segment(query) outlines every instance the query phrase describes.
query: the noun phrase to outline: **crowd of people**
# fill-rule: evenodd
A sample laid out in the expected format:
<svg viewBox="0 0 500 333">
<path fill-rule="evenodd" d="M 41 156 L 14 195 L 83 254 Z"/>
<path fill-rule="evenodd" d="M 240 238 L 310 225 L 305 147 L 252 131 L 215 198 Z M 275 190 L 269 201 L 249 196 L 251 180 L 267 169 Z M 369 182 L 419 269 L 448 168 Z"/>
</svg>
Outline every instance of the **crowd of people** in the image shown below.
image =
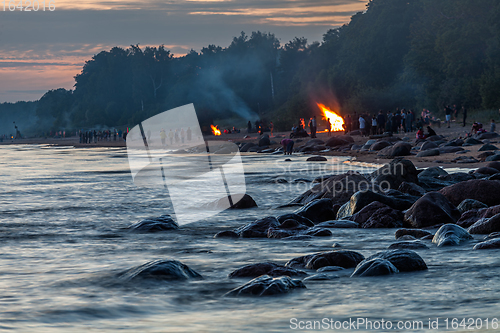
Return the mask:
<svg viewBox="0 0 500 333">
<path fill-rule="evenodd" d="M 96 143 L 100 141 L 117 141 L 117 139 L 123 138 L 125 141 L 126 135 L 123 135 L 122 131 L 114 129 L 115 130 L 106 130 L 100 131 L 92 130 L 84 131 L 80 130 L 78 133 L 79 139 L 80 144 L 87 144 Z"/>
</svg>

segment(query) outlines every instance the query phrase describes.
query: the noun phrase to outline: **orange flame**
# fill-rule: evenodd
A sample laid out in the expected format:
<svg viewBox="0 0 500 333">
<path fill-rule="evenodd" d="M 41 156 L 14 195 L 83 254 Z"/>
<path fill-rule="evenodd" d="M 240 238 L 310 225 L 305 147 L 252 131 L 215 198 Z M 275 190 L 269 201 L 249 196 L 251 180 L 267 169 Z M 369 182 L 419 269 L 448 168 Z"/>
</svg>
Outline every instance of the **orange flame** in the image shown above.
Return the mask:
<svg viewBox="0 0 500 333">
<path fill-rule="evenodd" d="M 324 105 L 319 103 L 317 103 L 318 107 L 319 107 L 323 114 L 323 118 L 326 119 L 330 119 L 331 127 L 331 131 L 335 132 L 336 131 L 344 131 L 344 130 L 343 126 L 344 122 L 343 118 L 341 117 L 333 111 Z"/>
<path fill-rule="evenodd" d="M 222 135 L 221 134 L 221 131 L 219 130 L 218 125 L 210 125 L 212 130 L 213 135 L 218 136 Z"/>
</svg>

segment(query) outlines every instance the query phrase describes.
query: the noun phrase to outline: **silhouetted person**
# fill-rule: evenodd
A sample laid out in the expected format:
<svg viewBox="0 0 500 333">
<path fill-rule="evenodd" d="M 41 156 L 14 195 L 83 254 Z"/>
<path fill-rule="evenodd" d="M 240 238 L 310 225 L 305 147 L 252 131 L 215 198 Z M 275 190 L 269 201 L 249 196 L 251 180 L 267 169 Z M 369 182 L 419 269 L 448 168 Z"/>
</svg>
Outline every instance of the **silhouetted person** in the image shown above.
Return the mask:
<svg viewBox="0 0 500 333">
<path fill-rule="evenodd" d="M 429 126 L 427 126 L 427 130 L 428 132 L 427 137 L 429 137 L 437 135 L 435 131 Z"/>
</svg>

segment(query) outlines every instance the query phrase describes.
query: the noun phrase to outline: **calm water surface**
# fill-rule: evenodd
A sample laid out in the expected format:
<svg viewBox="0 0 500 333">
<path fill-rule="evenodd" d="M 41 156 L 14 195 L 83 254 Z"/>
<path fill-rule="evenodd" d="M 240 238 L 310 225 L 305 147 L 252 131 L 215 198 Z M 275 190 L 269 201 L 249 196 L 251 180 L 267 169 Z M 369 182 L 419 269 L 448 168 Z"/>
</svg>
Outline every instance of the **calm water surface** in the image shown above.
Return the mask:
<svg viewBox="0 0 500 333">
<path fill-rule="evenodd" d="M 227 211 L 204 220 L 202 211 L 199 222 L 184 226 L 178 231 L 150 234 L 131 233 L 123 228 L 140 219 L 173 213 L 167 190 L 138 188 L 132 184 L 125 149 L 81 149 L 40 146 L 1 146 L 0 152 L 0 329 L 28 332 L 107 331 L 156 332 L 203 332 L 238 331 L 273 332 L 290 331 L 290 319 L 307 320 L 366 318 L 374 320 L 421 320 L 427 325 L 429 318 L 470 318 L 500 318 L 500 251 L 473 251 L 472 247 L 482 236 L 461 247 L 439 249 L 428 243 L 430 249 L 418 251 L 430 268 L 427 272 L 404 273 L 389 277 L 349 278 L 350 269 L 331 280 L 306 282 L 307 289 L 283 296 L 262 298 L 224 298 L 223 294 L 247 280 L 229 280 L 226 275 L 242 265 L 265 261 L 284 263 L 294 257 L 319 251 L 331 251 L 333 242 L 368 256 L 389 246 L 394 240 L 394 230 L 333 229 L 334 236 L 303 241 L 287 241 L 271 239 L 214 239 L 213 235 L 219 231 L 237 227 L 261 217 L 282 214 L 294 209 L 275 209 L 308 188 L 310 184 L 292 184 L 293 179 L 304 178 L 311 180 L 320 175 L 352 170 L 367 172 L 375 170 L 375 166 L 347 164 L 340 158 L 331 158 L 328 163 L 305 163 L 305 157 L 292 156 L 294 163 L 284 163 L 285 156 L 248 155 L 243 157 L 248 192 L 257 202 L 260 208 L 237 211 Z M 184 282 L 122 282 L 116 279 L 116 273 L 155 259 L 175 259 L 183 262 L 204 276 L 204 280 Z M 285 178 L 290 183 L 276 183 L 277 178 Z"/>
</svg>

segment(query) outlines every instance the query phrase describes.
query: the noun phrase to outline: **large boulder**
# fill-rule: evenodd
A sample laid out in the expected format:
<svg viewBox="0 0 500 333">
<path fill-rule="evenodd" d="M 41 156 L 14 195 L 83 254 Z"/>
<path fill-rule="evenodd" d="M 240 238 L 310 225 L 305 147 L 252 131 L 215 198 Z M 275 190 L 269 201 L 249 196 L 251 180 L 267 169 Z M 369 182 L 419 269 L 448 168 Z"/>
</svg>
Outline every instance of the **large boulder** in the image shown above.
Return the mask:
<svg viewBox="0 0 500 333">
<path fill-rule="evenodd" d="M 355 277 L 374 276 L 389 275 L 399 273 L 399 271 L 390 261 L 383 259 L 377 258 L 366 260 L 362 261 L 356 268 L 354 272 L 352 273 L 351 277 Z"/>
<path fill-rule="evenodd" d="M 385 189 L 388 184 L 391 189 L 397 189 L 403 182 L 418 183 L 417 171 L 415 167 L 412 162 L 406 159 L 401 158 L 397 158 L 380 168 L 376 171 L 371 174 L 370 177 L 375 183 L 380 184 L 386 183 Z"/>
<path fill-rule="evenodd" d="M 471 226 L 476 222 L 481 219 L 486 219 L 494 216 L 495 215 L 500 213 L 500 204 L 492 207 L 475 210 L 475 209 L 467 211 L 462 214 L 460 218 L 457 222 L 457 224 L 465 228 L 469 228 Z"/>
<path fill-rule="evenodd" d="M 488 218 L 483 218 L 474 223 L 473 225 L 468 228 L 468 232 L 471 234 L 490 234 L 496 232 L 500 232 L 500 214 L 497 214 L 492 217 Z"/>
<path fill-rule="evenodd" d="M 482 152 L 483 151 L 493 151 L 498 150 L 498 147 L 495 146 L 491 144 L 484 144 L 478 151 Z"/>
<path fill-rule="evenodd" d="M 437 178 L 441 176 L 446 176 L 449 174 L 443 168 L 439 167 L 430 167 L 425 169 L 418 174 L 418 179 L 428 177 Z"/>
<path fill-rule="evenodd" d="M 412 148 L 411 144 L 404 142 L 400 141 L 402 142 L 398 142 L 391 147 L 387 147 L 381 150 L 380 151 L 378 155 L 382 157 L 391 158 L 397 157 L 400 156 L 406 156 L 411 155 L 411 148 Z"/>
<path fill-rule="evenodd" d="M 481 133 L 474 135 L 474 138 L 478 140 L 484 140 L 491 139 L 499 137 L 499 134 L 494 132 L 484 132 L 486 133 Z"/>
<path fill-rule="evenodd" d="M 496 161 L 493 161 L 488 163 L 484 166 L 489 168 L 493 168 L 499 171 L 497 172 L 500 172 L 500 162 Z"/>
<path fill-rule="evenodd" d="M 484 208 L 488 208 L 488 206 L 481 202 L 473 199 L 464 199 L 457 207 L 457 208 L 461 214 L 462 214 L 470 210 L 476 210 Z"/>
<path fill-rule="evenodd" d="M 489 156 L 484 160 L 490 162 L 493 161 L 500 161 L 500 154 L 494 154 L 490 156 Z"/>
<path fill-rule="evenodd" d="M 373 151 L 379 151 L 391 145 L 391 143 L 387 141 L 383 140 L 384 141 L 378 141 L 374 143 L 370 146 L 370 150 Z"/>
<path fill-rule="evenodd" d="M 419 153 L 415 156 L 420 158 L 422 157 L 426 157 L 439 156 L 440 154 L 440 149 L 436 149 L 438 148 L 434 149 L 430 149 L 419 152 Z"/>
<path fill-rule="evenodd" d="M 259 263 L 247 265 L 237 269 L 229 274 L 229 278 L 234 278 L 247 277 L 254 278 L 263 275 L 268 275 L 272 277 L 285 276 L 291 276 L 289 277 L 298 276 L 306 276 L 308 273 L 288 267 L 281 266 L 274 263 L 265 262 L 263 263 Z"/>
<path fill-rule="evenodd" d="M 442 194 L 454 205 L 459 205 L 464 199 L 472 199 L 477 200 L 489 206 L 492 206 L 500 204 L 500 181 L 494 180 L 482 180 L 477 179 L 464 182 L 461 182 L 444 188 L 439 191 Z"/>
<path fill-rule="evenodd" d="M 264 135 L 260 136 L 258 144 L 259 147 L 270 146 L 271 144 L 270 139 L 268 134 L 262 134 Z"/>
<path fill-rule="evenodd" d="M 179 229 L 178 224 L 168 215 L 164 215 L 154 218 L 148 218 L 134 223 L 126 228 L 132 231 L 145 232 L 158 232 L 171 230 L 175 230 Z"/>
<path fill-rule="evenodd" d="M 433 243 L 437 244 L 438 247 L 447 246 L 456 246 L 466 241 L 473 239 L 473 237 L 463 228 L 457 225 L 453 224 L 444 225 L 437 231 L 432 240 Z"/>
<path fill-rule="evenodd" d="M 328 139 L 324 145 L 330 147 L 337 147 L 346 145 L 352 143 L 354 143 L 354 139 L 350 136 L 332 136 L 332 137 Z"/>
<path fill-rule="evenodd" d="M 447 200 L 445 196 L 437 192 L 430 192 L 425 195 L 414 203 L 405 213 L 404 218 L 407 224 L 408 225 L 415 228 L 423 228 L 445 223 L 455 223 L 459 219 L 461 214 L 456 207 Z"/>
<path fill-rule="evenodd" d="M 190 268 L 186 265 L 176 260 L 156 260 L 127 270 L 119 274 L 118 277 L 123 280 L 128 281 L 139 279 L 168 280 L 184 280 L 196 278 L 198 279 L 203 277 L 201 275 Z"/>
<path fill-rule="evenodd" d="M 311 269 L 316 270 L 323 267 L 330 266 L 337 266 L 345 268 L 352 268 L 357 266 L 364 258 L 364 256 L 357 252 L 346 250 L 337 250 L 333 251 L 316 253 L 308 255 L 295 258 L 287 262 L 285 266 L 287 267 Z"/>
<path fill-rule="evenodd" d="M 414 183 L 408 182 L 402 182 L 398 188 L 398 191 L 414 196 L 420 196 L 418 197 L 425 195 L 426 191 L 420 186 Z"/>
<path fill-rule="evenodd" d="M 351 217 L 350 219 L 355 222 L 359 224 L 361 228 L 394 228 L 401 227 L 403 223 L 404 214 L 400 211 L 392 208 L 380 202 L 374 201 L 362 209 Z"/>
<path fill-rule="evenodd" d="M 431 150 L 429 149 L 434 149 L 438 148 L 438 145 L 435 143 L 431 141 L 424 141 L 420 148 L 420 151 Z"/>
<path fill-rule="evenodd" d="M 310 202 L 306 205 L 295 211 L 295 214 L 302 216 L 310 220 L 314 223 L 318 223 L 330 220 L 334 220 L 336 217 L 336 213 L 333 208 L 333 203 L 332 199 L 325 198 L 323 199 L 315 200 Z"/>
<path fill-rule="evenodd" d="M 411 250 L 403 249 L 396 249 L 394 250 L 388 250 L 377 253 L 365 259 L 367 261 L 377 258 L 387 260 L 391 262 L 400 272 L 407 272 L 424 270 L 428 269 L 426 264 L 424 260 L 415 252 Z"/>
<path fill-rule="evenodd" d="M 248 152 L 249 149 L 253 147 L 255 147 L 258 145 L 252 142 L 248 142 L 248 143 L 243 144 L 240 149 L 240 152 Z"/>
<path fill-rule="evenodd" d="M 500 238 L 494 238 L 496 239 L 492 239 L 478 243 L 475 245 L 473 249 L 475 250 L 488 249 L 499 249 L 500 247 Z"/>
<path fill-rule="evenodd" d="M 306 287 L 301 280 L 293 279 L 287 276 L 283 276 L 275 278 L 267 275 L 262 275 L 226 293 L 224 296 L 267 296 L 283 294 L 287 293 L 295 289 L 302 289 Z"/>
<path fill-rule="evenodd" d="M 280 223 L 277 218 L 272 216 L 269 216 L 264 218 L 250 223 L 237 229 L 236 232 L 243 238 L 263 238 L 267 237 L 268 233 L 268 229 L 272 227 L 279 227 Z"/>
<path fill-rule="evenodd" d="M 326 198 L 332 199 L 332 204 L 339 204 L 341 205 L 347 202 L 353 194 L 359 191 L 363 191 L 374 188 L 374 185 L 371 183 L 364 177 L 358 173 L 354 172 L 347 172 L 349 173 L 334 176 L 316 185 L 312 188 L 290 202 L 290 204 L 306 204 L 314 200 Z"/>
<path fill-rule="evenodd" d="M 405 198 L 400 198 L 388 196 L 377 193 L 370 191 L 359 191 L 352 195 L 349 201 L 340 208 L 337 214 L 337 219 L 341 219 L 346 218 L 355 214 L 368 205 L 373 202 L 377 201 L 390 207 L 397 210 L 403 210 L 409 208 L 415 201 L 411 197 Z"/>
</svg>

